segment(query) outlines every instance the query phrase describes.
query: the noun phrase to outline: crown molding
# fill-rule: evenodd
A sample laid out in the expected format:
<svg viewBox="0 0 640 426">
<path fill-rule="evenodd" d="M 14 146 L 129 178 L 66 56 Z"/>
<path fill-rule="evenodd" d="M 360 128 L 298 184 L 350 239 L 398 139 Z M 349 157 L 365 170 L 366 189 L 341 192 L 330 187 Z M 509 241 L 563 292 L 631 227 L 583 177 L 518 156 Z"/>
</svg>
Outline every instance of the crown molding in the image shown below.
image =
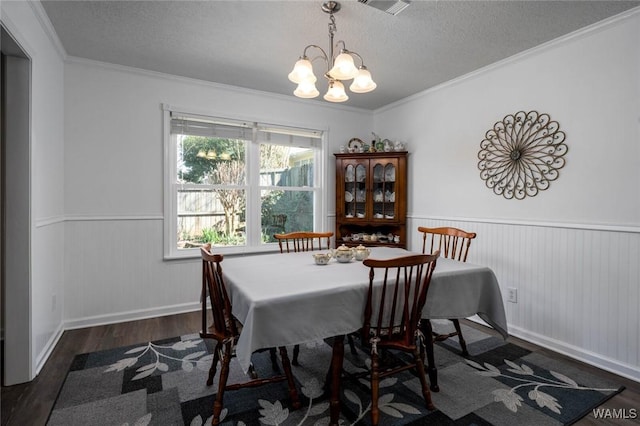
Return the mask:
<svg viewBox="0 0 640 426">
<path fill-rule="evenodd" d="M 40 1 L 28 1 L 28 2 L 41 25 L 45 33 L 54 46 L 56 50 L 64 61 L 68 57 L 67 53 L 54 28 L 45 10 Z"/>
</svg>

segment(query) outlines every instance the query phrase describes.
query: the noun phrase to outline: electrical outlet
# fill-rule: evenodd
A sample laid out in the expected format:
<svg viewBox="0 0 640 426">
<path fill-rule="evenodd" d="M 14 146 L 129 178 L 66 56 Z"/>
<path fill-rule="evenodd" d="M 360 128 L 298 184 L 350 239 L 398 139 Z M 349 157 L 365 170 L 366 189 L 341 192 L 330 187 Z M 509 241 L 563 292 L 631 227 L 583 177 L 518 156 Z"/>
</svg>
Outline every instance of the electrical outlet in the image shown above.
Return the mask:
<svg viewBox="0 0 640 426">
<path fill-rule="evenodd" d="M 509 289 L 508 287 L 508 302 L 515 303 L 517 303 L 517 289 L 515 288 L 510 287 Z"/>
</svg>

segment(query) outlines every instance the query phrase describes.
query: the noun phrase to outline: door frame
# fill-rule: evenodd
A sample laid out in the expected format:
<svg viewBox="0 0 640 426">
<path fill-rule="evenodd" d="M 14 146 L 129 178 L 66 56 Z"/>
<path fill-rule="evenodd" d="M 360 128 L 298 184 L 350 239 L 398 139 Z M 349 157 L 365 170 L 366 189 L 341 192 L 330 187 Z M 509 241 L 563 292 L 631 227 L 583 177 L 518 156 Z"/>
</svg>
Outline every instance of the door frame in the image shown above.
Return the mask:
<svg viewBox="0 0 640 426">
<path fill-rule="evenodd" d="M 4 353 L 2 358 L 3 366 L 2 385 L 6 386 L 31 381 L 35 376 L 33 359 L 31 295 L 31 250 L 32 240 L 31 189 L 32 61 L 27 52 L 17 40 L 15 28 L 8 28 L 5 21 L 0 21 L 2 62 L 2 72 L 1 77 L 2 91 L 0 132 L 2 141 L 2 154 L 0 160 L 0 180 L 2 203 L 2 235 L 0 247 L 0 256 L 2 264 L 2 316 Z"/>
</svg>

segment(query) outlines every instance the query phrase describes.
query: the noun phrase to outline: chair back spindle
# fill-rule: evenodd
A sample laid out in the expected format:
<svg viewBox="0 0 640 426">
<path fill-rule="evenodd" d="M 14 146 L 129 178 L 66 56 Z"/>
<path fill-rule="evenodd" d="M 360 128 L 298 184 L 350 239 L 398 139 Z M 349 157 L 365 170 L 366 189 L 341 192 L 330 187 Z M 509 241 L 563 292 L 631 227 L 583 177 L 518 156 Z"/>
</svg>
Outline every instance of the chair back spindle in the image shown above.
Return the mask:
<svg viewBox="0 0 640 426">
<path fill-rule="evenodd" d="M 440 250 L 441 256 L 459 261 L 466 262 L 471 241 L 476 237 L 476 233 L 467 232 L 457 228 L 449 227 L 432 228 L 422 227 L 418 227 L 418 231 L 423 234 L 423 239 L 422 252 L 427 253 L 426 249 L 429 248 L 429 253 L 433 253 L 436 250 Z"/>
<path fill-rule="evenodd" d="M 202 337 L 211 337 L 223 339 L 229 338 L 238 335 L 237 327 L 232 315 L 232 308 L 222 274 L 221 262 L 223 261 L 223 255 L 210 253 L 204 246 L 201 250 L 203 279 L 202 298 L 201 304 L 202 316 L 202 329 L 201 333 L 207 335 Z M 207 296 L 211 308 L 210 315 L 207 315 Z"/>
<path fill-rule="evenodd" d="M 300 231 L 284 234 L 274 234 L 274 238 L 278 241 L 281 253 L 300 252 L 329 249 L 330 245 L 330 240 L 333 235 L 333 232 L 313 232 Z"/>
<path fill-rule="evenodd" d="M 369 289 L 365 309 L 365 319 L 362 331 L 363 337 L 366 342 L 372 336 L 388 342 L 395 346 L 411 347 L 415 345 L 415 340 L 423 308 L 426 302 L 427 292 L 439 252 L 429 255 L 414 255 L 388 260 L 367 259 L 362 263 L 369 268 Z M 380 275 L 382 283 L 376 282 L 376 275 Z"/>
<path fill-rule="evenodd" d="M 287 382 L 293 410 L 299 408 L 300 404 L 286 348 L 280 346 L 280 352 L 284 374 L 262 378 L 258 377 L 252 365 L 249 370 L 251 380 L 240 383 L 228 384 L 231 357 L 234 356 L 233 349 L 243 327 L 233 315 L 232 306 L 223 277 L 221 264 L 223 260 L 223 255 L 211 253 L 211 245 L 207 244 L 201 247 L 202 269 L 201 306 L 202 322 L 201 337 L 215 340 L 216 344 L 213 354 L 211 365 L 206 383 L 208 387 L 213 384 L 219 362 L 221 367 L 217 392 L 213 407 L 213 413 L 211 424 L 215 426 L 219 424 L 222 411 L 225 391 L 258 386 L 278 382 Z M 210 303 L 210 315 L 208 307 Z"/>
<path fill-rule="evenodd" d="M 423 234 L 423 241 L 422 252 L 426 253 L 428 247 L 431 253 L 435 250 L 439 250 L 443 257 L 463 262 L 466 262 L 471 241 L 476 238 L 476 233 L 472 232 L 468 232 L 454 227 L 442 227 L 436 228 L 418 227 L 418 231 Z M 458 318 L 453 318 L 452 320 L 455 330 L 454 332 L 448 332 L 440 333 L 432 332 L 436 341 L 442 341 L 457 335 L 463 356 L 469 355 Z M 428 320 L 424 320 L 423 326 L 428 325 Z"/>
<path fill-rule="evenodd" d="M 378 406 L 380 379 L 410 369 L 415 369 L 421 385 L 422 394 L 427 408 L 431 411 L 435 409 L 432 402 L 424 367 L 424 341 L 419 327 L 422 311 L 425 304 L 430 283 L 440 253 L 437 251 L 432 254 L 410 255 L 389 260 L 365 259 L 362 263 L 369 268 L 369 286 L 367 295 L 362 332 L 362 342 L 370 346 L 371 367 L 368 373 L 371 383 L 371 425 L 378 425 L 380 413 Z M 412 354 L 412 360 L 383 369 L 379 363 L 378 349 L 393 349 Z"/>
</svg>

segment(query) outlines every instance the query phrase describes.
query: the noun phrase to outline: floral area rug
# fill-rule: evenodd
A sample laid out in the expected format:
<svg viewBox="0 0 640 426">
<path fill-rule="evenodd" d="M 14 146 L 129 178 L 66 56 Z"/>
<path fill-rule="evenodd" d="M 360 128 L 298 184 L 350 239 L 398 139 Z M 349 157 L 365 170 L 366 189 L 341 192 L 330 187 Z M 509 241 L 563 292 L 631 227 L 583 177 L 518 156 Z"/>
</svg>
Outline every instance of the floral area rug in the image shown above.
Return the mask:
<svg viewBox="0 0 640 426">
<path fill-rule="evenodd" d="M 435 353 L 439 377 L 440 392 L 431 394 L 437 410 L 428 411 L 421 396 L 418 378 L 409 371 L 381 380 L 379 404 L 381 412 L 380 425 L 568 425 L 591 413 L 593 409 L 624 388 L 589 374 L 578 368 L 527 350 L 470 327 L 462 326 L 470 357 L 462 358 L 456 338 L 436 344 Z M 195 426 L 210 424 L 217 383 L 208 388 L 205 383 L 212 356 L 212 346 L 194 334 L 180 337 L 76 356 L 50 415 L 48 425 L 184 425 Z M 222 425 L 327 425 L 329 421 L 329 402 L 323 388 L 332 348 L 324 340 L 301 346 L 300 366 L 293 368 L 303 408 L 291 410 L 285 382 L 258 387 L 225 392 Z M 360 350 L 355 357 L 346 347 L 345 352 L 341 425 L 370 424 L 370 388 L 366 379 L 351 379 L 349 374 L 363 371 L 370 361 L 368 352 Z M 268 352 L 254 354 L 253 361 L 259 375 L 272 374 Z M 229 383 L 246 379 L 233 359 Z M 405 354 L 388 353 L 385 362 L 394 364 Z"/>
</svg>

